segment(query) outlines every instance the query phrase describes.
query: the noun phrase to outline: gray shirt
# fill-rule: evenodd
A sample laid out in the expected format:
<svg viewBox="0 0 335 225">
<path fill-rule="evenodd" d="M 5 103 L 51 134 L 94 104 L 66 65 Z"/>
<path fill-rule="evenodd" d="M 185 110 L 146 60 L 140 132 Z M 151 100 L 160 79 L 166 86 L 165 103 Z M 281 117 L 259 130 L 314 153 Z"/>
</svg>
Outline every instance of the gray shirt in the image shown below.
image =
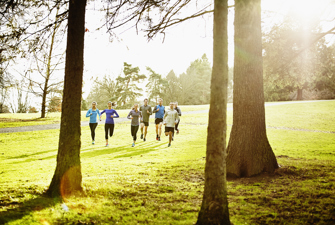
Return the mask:
<svg viewBox="0 0 335 225">
<path fill-rule="evenodd" d="M 142 120 L 145 122 L 149 122 L 149 116 L 152 115 L 152 110 L 150 105 L 144 106 L 146 105 L 144 105 L 140 107 L 140 111 L 142 112 Z M 149 113 L 147 112 L 148 110 L 149 112 Z"/>
<path fill-rule="evenodd" d="M 130 119 L 131 119 L 131 125 L 134 126 L 139 126 L 139 118 L 142 118 L 142 114 L 141 111 L 138 110 L 137 113 L 135 110 L 131 110 L 128 115 L 127 118 Z"/>
</svg>

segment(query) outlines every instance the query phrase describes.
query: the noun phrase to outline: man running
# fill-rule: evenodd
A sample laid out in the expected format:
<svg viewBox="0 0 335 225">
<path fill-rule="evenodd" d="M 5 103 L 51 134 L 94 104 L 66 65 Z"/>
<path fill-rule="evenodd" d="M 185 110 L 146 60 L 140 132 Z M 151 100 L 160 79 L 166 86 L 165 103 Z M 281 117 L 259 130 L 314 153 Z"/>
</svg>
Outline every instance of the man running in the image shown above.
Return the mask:
<svg viewBox="0 0 335 225">
<path fill-rule="evenodd" d="M 141 136 L 140 138 L 144 140 L 142 141 L 146 141 L 147 130 L 149 125 L 149 118 L 151 114 L 152 116 L 152 110 L 150 105 L 148 105 L 148 100 L 146 97 L 144 100 L 144 106 L 143 104 L 140 108 L 141 113 L 142 111 L 142 117 L 140 126 L 141 132 Z M 144 137 L 143 134 L 143 127 L 144 129 Z"/>
<path fill-rule="evenodd" d="M 178 102 L 175 102 L 174 106 L 174 110 L 176 110 L 178 114 L 179 118 L 179 119 L 176 125 L 175 124 L 175 129 L 178 135 L 179 133 L 179 131 L 178 126 L 180 122 L 180 116 L 182 115 L 180 107 L 178 107 Z"/>
<path fill-rule="evenodd" d="M 156 140 L 160 141 L 161 133 L 161 131 L 163 120 L 164 115 L 165 111 L 165 107 L 161 104 L 163 104 L 163 99 L 160 98 L 158 101 L 159 101 L 159 105 L 156 105 L 153 111 L 154 114 L 155 112 L 155 116 L 156 132 Z"/>
<path fill-rule="evenodd" d="M 179 118 L 178 114 L 176 110 L 174 110 L 174 103 L 172 102 L 170 102 L 170 106 L 169 110 L 166 111 L 164 115 L 164 120 L 163 124 L 165 125 L 165 135 L 168 136 L 169 136 L 169 142 L 168 147 L 172 146 L 171 145 L 172 138 L 174 133 L 174 128 L 177 123 L 177 122 L 179 119 Z"/>
</svg>

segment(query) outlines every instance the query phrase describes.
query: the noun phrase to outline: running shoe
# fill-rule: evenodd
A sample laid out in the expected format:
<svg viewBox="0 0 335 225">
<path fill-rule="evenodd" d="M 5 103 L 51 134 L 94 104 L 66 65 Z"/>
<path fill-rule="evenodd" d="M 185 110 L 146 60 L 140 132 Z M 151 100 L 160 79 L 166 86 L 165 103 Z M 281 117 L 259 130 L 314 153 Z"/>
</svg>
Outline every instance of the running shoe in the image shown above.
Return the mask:
<svg viewBox="0 0 335 225">
<path fill-rule="evenodd" d="M 146 138 L 144 138 L 143 141 L 146 141 Z"/>
<path fill-rule="evenodd" d="M 172 137 L 172 141 L 174 141 L 174 137 Z"/>
<path fill-rule="evenodd" d="M 108 144 L 107 143 L 105 147 L 108 147 L 110 145 Z"/>
<path fill-rule="evenodd" d="M 158 141 L 161 141 L 160 137 L 158 137 Z"/>
<path fill-rule="evenodd" d="M 92 141 L 92 145 L 96 144 L 95 143 L 95 141 Z"/>
<path fill-rule="evenodd" d="M 169 143 L 168 146 L 169 147 L 172 145 Z"/>
<path fill-rule="evenodd" d="M 133 143 L 132 146 L 133 148 L 135 145 L 135 143 Z"/>
<path fill-rule="evenodd" d="M 179 134 L 179 128 L 176 133 Z"/>
<path fill-rule="evenodd" d="M 143 134 L 141 134 L 140 138 L 143 139 Z"/>
</svg>

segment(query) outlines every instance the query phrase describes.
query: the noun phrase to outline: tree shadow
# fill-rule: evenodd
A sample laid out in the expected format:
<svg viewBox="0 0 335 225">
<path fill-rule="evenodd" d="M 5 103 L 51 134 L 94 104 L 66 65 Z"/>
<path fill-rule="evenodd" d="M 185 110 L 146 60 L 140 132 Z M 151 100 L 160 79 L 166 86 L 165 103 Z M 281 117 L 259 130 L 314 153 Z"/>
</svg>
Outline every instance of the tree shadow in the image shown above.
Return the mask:
<svg viewBox="0 0 335 225">
<path fill-rule="evenodd" d="M 35 195 L 38 196 L 36 198 L 21 202 L 15 201 L 11 201 L 1 200 L 0 202 L 0 206 L 1 208 L 8 207 L 5 211 L 0 212 L 0 224 L 5 224 L 10 222 L 13 221 L 21 219 L 25 216 L 30 214 L 35 211 L 40 211 L 47 208 L 54 206 L 62 202 L 60 198 L 49 198 L 48 196 L 41 194 Z"/>
</svg>

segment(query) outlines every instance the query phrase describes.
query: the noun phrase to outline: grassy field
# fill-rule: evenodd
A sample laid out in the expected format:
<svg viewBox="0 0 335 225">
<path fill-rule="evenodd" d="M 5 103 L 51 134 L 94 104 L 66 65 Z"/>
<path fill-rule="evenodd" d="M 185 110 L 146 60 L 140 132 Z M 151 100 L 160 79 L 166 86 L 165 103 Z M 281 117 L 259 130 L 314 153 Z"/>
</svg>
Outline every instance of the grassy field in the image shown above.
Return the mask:
<svg viewBox="0 0 335 225">
<path fill-rule="evenodd" d="M 98 125 L 96 145 L 91 146 L 89 127 L 82 127 L 82 144 L 81 157 L 83 180 L 85 195 L 68 199 L 62 202 L 58 199 L 45 198 L 42 194 L 50 183 L 55 167 L 59 130 L 38 131 L 6 134 L 0 133 L 0 224 L 194 224 L 201 204 L 204 181 L 204 176 L 207 113 L 183 115 L 180 127 L 181 131 L 169 149 L 166 136 L 158 143 L 154 138 L 154 126 L 152 122 L 149 127 L 149 135 L 146 142 L 139 140 L 133 149 L 129 122 L 115 125 L 115 134 L 110 141 L 110 147 L 104 147 L 103 125 Z M 334 131 L 335 123 L 333 112 L 335 101 L 271 106 L 266 106 L 267 131 L 269 140 L 281 167 L 273 174 L 264 174 L 256 177 L 228 180 L 228 189 L 229 211 L 233 224 L 335 224 L 335 135 Z M 228 123 L 232 123 L 232 111 L 228 111 Z"/>
</svg>

